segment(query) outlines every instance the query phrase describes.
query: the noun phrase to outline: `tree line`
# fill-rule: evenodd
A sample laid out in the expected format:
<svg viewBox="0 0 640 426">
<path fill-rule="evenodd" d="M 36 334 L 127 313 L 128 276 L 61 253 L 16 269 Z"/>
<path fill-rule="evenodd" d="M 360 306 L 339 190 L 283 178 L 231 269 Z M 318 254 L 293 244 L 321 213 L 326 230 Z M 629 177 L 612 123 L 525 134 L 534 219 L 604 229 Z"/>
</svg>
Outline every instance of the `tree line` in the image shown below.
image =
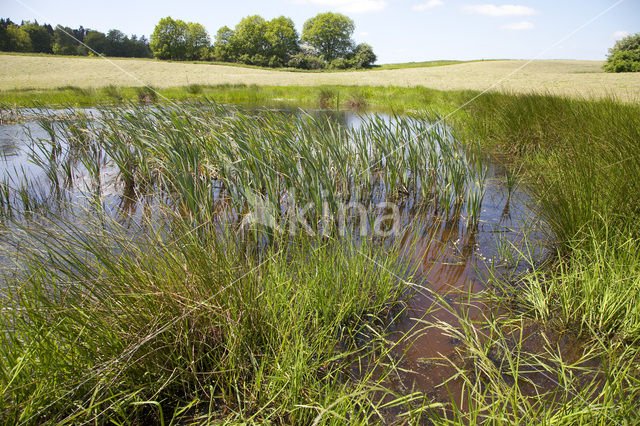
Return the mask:
<svg viewBox="0 0 640 426">
<path fill-rule="evenodd" d="M 219 29 L 212 44 L 209 34 L 201 24 L 176 20 L 170 17 L 160 20 L 151 37 L 150 47 L 155 57 L 160 59 L 181 60 L 208 60 L 274 67 L 287 67 L 307 69 L 316 69 L 329 68 L 339 69 L 372 67 L 377 58 L 369 44 L 356 44 L 352 37 L 355 27 L 353 20 L 341 14 L 328 12 L 316 16 L 306 21 L 300 36 L 292 20 L 283 15 L 268 21 L 258 15 L 245 17 L 232 29 L 226 26 Z"/>
<path fill-rule="evenodd" d="M 116 29 L 109 30 L 106 34 L 99 31 L 88 29 L 81 27 L 74 29 L 58 25 L 54 28 L 49 24 L 40 25 L 37 21 L 23 21 L 18 25 L 8 19 L 0 19 L 0 51 L 44 53 L 62 55 L 75 55 L 84 56 L 97 54 L 118 57 L 132 57 L 151 58 L 152 54 L 148 40 L 143 36 L 139 38 L 134 34 L 130 37 Z"/>
<path fill-rule="evenodd" d="M 144 37 L 128 36 L 115 28 L 105 33 L 81 27 L 75 29 L 58 25 L 54 28 L 48 24 L 41 25 L 36 22 L 24 21 L 17 25 L 9 19 L 0 19 L 0 51 L 48 53 L 62 55 L 100 55 L 118 57 L 155 57 L 162 60 L 195 60 L 216 61 L 273 67 L 287 67 L 305 69 L 319 69 L 328 68 L 339 69 L 372 67 L 377 58 L 369 44 L 356 44 L 353 38 L 355 27 L 353 20 L 341 14 L 329 12 L 320 14 L 306 21 L 301 35 L 290 18 L 281 16 L 268 21 L 258 15 L 245 17 L 232 29 L 226 26 L 220 28 L 212 41 L 206 29 L 200 24 L 167 17 L 160 20 L 149 40 Z"/>
</svg>

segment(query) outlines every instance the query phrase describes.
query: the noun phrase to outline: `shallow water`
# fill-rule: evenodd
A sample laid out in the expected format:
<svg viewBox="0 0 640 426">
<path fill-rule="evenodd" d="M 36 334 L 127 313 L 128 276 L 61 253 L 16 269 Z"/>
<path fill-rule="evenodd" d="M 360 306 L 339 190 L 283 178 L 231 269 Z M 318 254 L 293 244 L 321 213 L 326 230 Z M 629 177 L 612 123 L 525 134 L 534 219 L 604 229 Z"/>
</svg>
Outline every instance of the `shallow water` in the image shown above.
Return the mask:
<svg viewBox="0 0 640 426">
<path fill-rule="evenodd" d="M 416 214 L 408 204 L 402 214 L 402 226 L 418 232 L 403 233 L 404 261 L 416 267 L 417 275 L 413 287 L 418 291 L 408 302 L 407 310 L 394 325 L 395 331 L 419 331 L 413 338 L 397 347 L 396 354 L 403 359 L 402 366 L 406 371 L 398 380 L 399 391 L 416 387 L 428 393 L 436 400 L 449 400 L 448 393 L 457 394 L 457 384 L 449 383 L 447 388 L 441 384 L 454 373 L 452 367 L 435 366 L 430 359 L 436 357 L 454 358 L 458 342 L 433 329 L 425 330 L 422 321 L 455 321 L 456 317 L 447 310 L 459 308 L 458 298 L 465 300 L 467 296 L 485 289 L 484 278 L 489 264 L 493 263 L 498 272 L 518 272 L 527 265 L 510 265 L 505 259 L 505 253 L 497 247 L 522 246 L 525 234 L 534 259 L 543 256 L 542 247 L 544 235 L 526 192 L 521 187 L 509 188 L 506 182 L 506 171 L 497 158 L 487 157 L 485 161 L 487 168 L 486 186 L 478 223 L 470 229 L 462 212 L 451 217 L 439 217 L 436 213 Z M 19 186 L 23 178 L 38 183 L 41 191 L 47 191 L 47 180 L 42 169 L 29 160 L 30 138 L 48 138 L 47 134 L 35 121 L 21 124 L 0 125 L 0 182 L 7 182 L 14 187 Z M 136 206 L 123 206 L 122 187 L 118 182 L 118 170 L 107 162 L 102 171 L 102 201 L 108 211 L 128 215 L 135 214 Z M 326 116 L 342 126 L 358 128 L 366 116 L 348 112 L 310 111 L 311 114 Z M 75 189 L 90 188 L 90 183 L 86 171 L 78 166 L 73 177 Z M 431 314 L 430 309 L 440 305 L 436 300 L 436 294 L 444 297 L 450 306 Z M 480 317 L 490 311 L 491 307 L 478 305 L 470 314 Z M 80 197 L 83 191 L 72 191 L 71 198 Z"/>
</svg>

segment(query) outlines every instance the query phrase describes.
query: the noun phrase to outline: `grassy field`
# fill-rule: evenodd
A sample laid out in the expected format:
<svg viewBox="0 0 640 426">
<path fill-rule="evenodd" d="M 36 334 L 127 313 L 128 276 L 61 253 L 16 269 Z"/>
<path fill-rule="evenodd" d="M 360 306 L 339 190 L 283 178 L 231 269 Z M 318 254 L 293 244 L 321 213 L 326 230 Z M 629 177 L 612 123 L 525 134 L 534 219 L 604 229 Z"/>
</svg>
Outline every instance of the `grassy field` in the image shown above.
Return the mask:
<svg viewBox="0 0 640 426">
<path fill-rule="evenodd" d="M 97 88 L 112 85 L 124 87 L 132 87 L 148 84 L 155 87 L 164 88 L 197 84 L 205 85 L 238 84 L 269 86 L 311 86 L 330 85 L 424 87 L 442 90 L 483 90 L 487 89 L 523 93 L 536 92 L 589 98 L 615 96 L 621 100 L 635 102 L 640 98 L 640 75 L 631 73 L 613 74 L 601 72 L 602 61 L 534 61 L 529 63 L 519 60 L 471 62 L 440 66 L 410 67 L 406 63 L 397 69 L 380 69 L 356 72 L 306 73 L 201 63 L 174 63 L 149 60 L 81 58 L 23 55 L 2 55 L 0 66 L 0 90 L 23 89 L 49 89 L 67 86 L 76 86 L 82 88 Z"/>
</svg>

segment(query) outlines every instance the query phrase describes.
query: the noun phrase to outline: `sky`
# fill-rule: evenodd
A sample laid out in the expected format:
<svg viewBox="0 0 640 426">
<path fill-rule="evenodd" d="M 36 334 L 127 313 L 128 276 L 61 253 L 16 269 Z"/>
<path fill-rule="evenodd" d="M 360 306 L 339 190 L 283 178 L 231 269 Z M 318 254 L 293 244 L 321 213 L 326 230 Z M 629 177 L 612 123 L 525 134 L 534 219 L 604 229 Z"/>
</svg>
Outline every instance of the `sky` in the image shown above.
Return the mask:
<svg viewBox="0 0 640 426">
<path fill-rule="evenodd" d="M 257 14 L 269 19 L 283 15 L 292 18 L 300 33 L 305 21 L 319 13 L 330 11 L 344 13 L 356 22 L 355 41 L 371 44 L 378 56 L 378 64 L 448 59 L 459 60 L 486 59 L 582 59 L 603 60 L 614 41 L 628 34 L 640 32 L 640 0 L 509 0 L 502 2 L 487 0 L 202 0 L 99 0 L 1 0 L 0 15 L 16 22 L 37 19 L 39 23 L 59 24 L 75 28 L 81 26 L 105 32 L 114 27 L 127 34 L 150 35 L 158 21 L 165 16 L 203 24 L 213 38 L 219 28 L 226 25 L 232 28 L 245 16 Z"/>
</svg>

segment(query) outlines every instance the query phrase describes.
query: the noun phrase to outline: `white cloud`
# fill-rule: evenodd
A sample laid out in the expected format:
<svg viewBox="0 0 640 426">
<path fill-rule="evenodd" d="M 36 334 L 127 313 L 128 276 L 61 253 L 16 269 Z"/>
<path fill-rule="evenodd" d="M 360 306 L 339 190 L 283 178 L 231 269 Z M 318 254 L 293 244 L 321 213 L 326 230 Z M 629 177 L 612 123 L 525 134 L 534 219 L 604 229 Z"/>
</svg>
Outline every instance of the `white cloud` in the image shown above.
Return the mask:
<svg viewBox="0 0 640 426">
<path fill-rule="evenodd" d="M 631 34 L 627 31 L 621 30 L 614 32 L 611 37 L 615 40 L 619 40 Z"/>
<path fill-rule="evenodd" d="M 338 11 L 346 13 L 358 13 L 378 11 L 384 9 L 387 5 L 387 0 L 307 0 L 302 3 L 311 3 L 336 8 Z"/>
<path fill-rule="evenodd" d="M 358 35 L 363 36 L 368 36 L 369 34 L 368 32 L 364 31 L 358 33 L 360 34 Z"/>
<path fill-rule="evenodd" d="M 532 23 L 527 21 L 521 21 L 523 22 L 518 22 L 506 24 L 500 27 L 503 29 L 515 31 L 529 30 L 534 28 L 536 26 Z"/>
<path fill-rule="evenodd" d="M 428 0 L 427 2 L 414 5 L 412 9 L 416 11 L 422 11 L 440 6 L 444 4 L 442 0 Z"/>
<path fill-rule="evenodd" d="M 481 5 L 468 5 L 462 8 L 467 12 L 496 17 L 499 16 L 528 16 L 537 14 L 536 10 L 527 6 L 506 4 L 506 5 L 483 4 Z"/>
</svg>

